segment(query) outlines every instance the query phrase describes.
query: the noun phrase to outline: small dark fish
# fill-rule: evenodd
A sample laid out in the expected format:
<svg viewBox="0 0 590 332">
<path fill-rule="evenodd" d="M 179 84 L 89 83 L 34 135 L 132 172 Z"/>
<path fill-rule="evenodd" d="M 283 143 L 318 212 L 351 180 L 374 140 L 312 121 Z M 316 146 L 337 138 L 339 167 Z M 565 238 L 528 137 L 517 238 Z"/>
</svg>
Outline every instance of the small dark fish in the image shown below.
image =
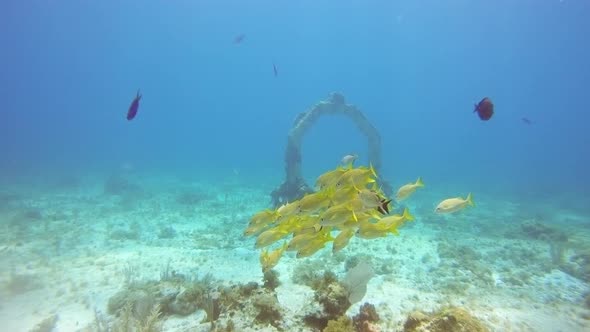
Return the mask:
<svg viewBox="0 0 590 332">
<path fill-rule="evenodd" d="M 138 89 L 136 96 L 129 107 L 127 114 L 127 120 L 131 120 L 134 119 L 138 111 L 139 106 L 139 102 L 142 96 L 140 93 L 140 91 Z"/>
<path fill-rule="evenodd" d="M 378 212 L 379 212 L 382 214 L 389 214 L 389 206 L 388 208 L 389 203 L 393 200 L 389 199 L 382 199 L 380 200 L 380 204 L 377 208 Z"/>
<path fill-rule="evenodd" d="M 241 34 L 237 36 L 234 39 L 233 43 L 235 44 L 239 44 L 245 39 L 246 35 L 245 34 Z"/>
<path fill-rule="evenodd" d="M 478 115 L 481 120 L 486 121 L 490 119 L 494 113 L 494 106 L 491 100 L 487 97 L 485 97 L 477 104 L 475 106 L 474 112 L 477 112 Z"/>
<path fill-rule="evenodd" d="M 534 123 L 531 120 L 525 117 L 521 118 L 521 119 L 524 123 L 528 125 L 532 125 Z"/>
<path fill-rule="evenodd" d="M 273 62 L 273 68 L 274 76 L 277 77 L 278 75 L 278 71 L 276 66 Z"/>
</svg>

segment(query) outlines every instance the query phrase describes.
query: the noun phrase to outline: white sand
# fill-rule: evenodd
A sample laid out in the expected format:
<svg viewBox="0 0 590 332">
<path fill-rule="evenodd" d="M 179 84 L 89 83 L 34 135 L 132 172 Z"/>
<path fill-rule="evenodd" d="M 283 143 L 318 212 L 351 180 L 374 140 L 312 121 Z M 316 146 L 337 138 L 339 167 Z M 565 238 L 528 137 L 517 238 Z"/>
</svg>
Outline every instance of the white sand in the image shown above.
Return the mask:
<svg viewBox="0 0 590 332">
<path fill-rule="evenodd" d="M 126 276 L 139 280 L 157 280 L 168 263 L 173 270 L 186 275 L 213 274 L 216 279 L 234 283 L 261 282 L 262 276 L 253 239 L 241 236 L 250 215 L 263 208 L 268 201 L 267 188 L 241 187 L 237 184 L 225 185 L 224 192 L 209 189 L 220 187 L 203 183 L 183 183 L 168 179 L 150 184 L 147 193 L 134 200 L 102 195 L 98 178 L 95 185 L 72 194 L 40 191 L 30 195 L 24 204 L 39 209 L 44 217 L 24 225 L 6 227 L 0 247 L 0 321 L 3 331 L 27 331 L 52 314 L 58 315 L 55 331 L 81 331 L 93 323 L 96 310 L 106 316 L 107 300 L 123 286 Z M 313 299 L 313 291 L 306 286 L 292 284 L 291 277 L 294 268 L 303 261 L 318 261 L 320 265 L 344 277 L 344 259 L 361 254 L 370 256 L 377 274 L 369 283 L 367 293 L 362 302 L 374 303 L 381 316 L 380 326 L 386 331 L 400 329 L 408 313 L 414 310 L 432 311 L 448 305 L 461 305 L 495 331 L 590 331 L 589 313 L 583 304 L 583 297 L 590 289 L 588 284 L 558 269 L 538 270 L 550 263 L 547 244 L 532 239 L 503 237 L 499 234 L 488 234 L 491 223 L 497 223 L 496 230 L 505 227 L 498 222 L 508 221 L 514 224 L 524 221 L 519 203 L 477 196 L 478 206 L 455 216 L 443 217 L 428 213 L 441 195 L 432 192 L 419 194 L 407 203 L 417 220 L 400 231 L 401 235 L 370 241 L 354 238 L 338 257 L 333 257 L 329 248 L 312 257 L 298 260 L 289 252 L 277 266 L 282 285 L 277 289 L 279 301 L 284 311 L 284 325 L 295 330 L 308 331 L 299 320 Z M 185 317 L 164 317 L 164 331 L 208 331 L 209 325 L 200 323 L 204 316 L 202 310 Z M 194 205 L 183 205 L 176 202 L 175 186 L 201 193 L 206 188 L 206 198 Z M 576 221 L 588 219 L 572 211 L 559 212 L 556 206 L 554 215 Z M 19 212 L 5 209 L 0 215 L 9 224 Z M 175 237 L 160 239 L 159 234 L 164 227 L 174 228 Z M 251 325 L 243 330 L 274 331 L 272 327 L 255 327 Z M 252 317 L 236 314 L 236 322 L 252 322 Z M 356 303 L 347 311 L 350 316 L 356 314 L 361 303 Z M 451 252 L 473 249 L 473 256 Z M 22 284 L 11 283 L 12 275 L 18 275 Z M 526 255 L 536 253 L 519 261 L 510 255 Z M 451 256 L 441 257 L 441 250 L 449 250 Z M 519 286 L 515 279 L 527 277 Z M 589 238 L 579 237 L 578 242 Z"/>
</svg>

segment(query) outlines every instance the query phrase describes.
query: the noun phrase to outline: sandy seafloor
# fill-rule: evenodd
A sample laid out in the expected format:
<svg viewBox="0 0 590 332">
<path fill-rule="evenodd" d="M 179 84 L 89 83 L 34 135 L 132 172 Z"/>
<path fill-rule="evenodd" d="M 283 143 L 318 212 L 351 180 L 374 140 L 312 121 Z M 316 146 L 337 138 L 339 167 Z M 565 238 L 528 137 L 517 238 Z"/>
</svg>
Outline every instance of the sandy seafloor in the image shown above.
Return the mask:
<svg viewBox="0 0 590 332">
<path fill-rule="evenodd" d="M 183 275 L 202 275 L 208 272 L 223 283 L 261 282 L 262 275 L 254 239 L 241 236 L 251 215 L 267 206 L 270 191 L 279 183 L 279 176 L 260 183 L 241 178 L 240 174 L 231 174 L 222 181 L 134 174 L 128 174 L 114 182 L 114 191 L 120 190 L 119 194 L 105 193 L 105 175 L 84 176 L 45 181 L 44 185 L 14 184 L 0 189 L 0 331 L 28 331 L 48 317 L 57 317 L 53 331 L 97 331 L 95 324 L 97 315 L 107 322 L 115 318 L 106 311 L 108 300 L 130 280 L 158 280 L 166 266 Z M 376 274 L 369 282 L 366 296 L 347 311 L 351 317 L 363 302 L 374 304 L 381 318 L 378 324 L 382 331 L 400 331 L 408 313 L 414 310 L 429 312 L 451 305 L 463 307 L 493 331 L 590 331 L 590 309 L 584 299 L 590 291 L 588 268 L 590 253 L 590 216 L 577 209 L 559 204 L 571 199 L 567 197 L 538 202 L 543 210 L 537 211 L 514 199 L 474 193 L 477 206 L 453 216 L 439 217 L 432 212 L 434 204 L 445 196 L 429 186 L 417 192 L 406 204 L 418 219 L 402 228 L 399 235 L 375 240 L 354 239 L 341 253 L 333 256 L 329 247 L 309 258 L 298 259 L 288 252 L 276 266 L 281 284 L 276 290 L 283 314 L 282 327 L 288 331 L 312 331 L 302 323 L 301 316 L 313 301 L 313 291 L 307 286 L 294 283 L 291 276 L 301 264 L 310 269 L 329 269 L 342 278 L 346 260 L 354 256 L 370 260 Z M 208 331 L 211 325 L 202 322 L 204 311 L 199 310 L 187 316 L 163 316 L 162 331 Z M 254 324 L 251 315 L 238 313 L 232 318 L 238 331 L 275 331 L 274 327 Z M 565 234 L 564 245 L 550 243 L 559 232 Z"/>
</svg>

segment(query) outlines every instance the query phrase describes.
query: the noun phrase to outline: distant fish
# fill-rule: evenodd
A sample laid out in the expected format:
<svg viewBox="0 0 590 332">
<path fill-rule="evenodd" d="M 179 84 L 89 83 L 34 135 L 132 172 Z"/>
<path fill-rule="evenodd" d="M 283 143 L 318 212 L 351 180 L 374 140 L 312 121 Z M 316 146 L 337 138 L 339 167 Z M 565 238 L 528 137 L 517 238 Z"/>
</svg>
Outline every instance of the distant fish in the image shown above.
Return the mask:
<svg viewBox="0 0 590 332">
<path fill-rule="evenodd" d="M 137 114 L 139 106 L 139 102 L 142 96 L 140 93 L 140 90 L 138 90 L 136 96 L 129 107 L 127 114 L 127 120 L 131 120 L 134 119 Z"/>
<path fill-rule="evenodd" d="M 494 113 L 494 106 L 491 100 L 487 97 L 485 97 L 477 104 L 475 106 L 474 112 L 477 112 L 478 115 L 481 120 L 486 121 L 490 119 Z"/>
<path fill-rule="evenodd" d="M 240 34 L 236 36 L 233 41 L 234 44 L 239 44 L 245 39 L 246 35 L 244 34 Z"/>
<path fill-rule="evenodd" d="M 276 66 L 273 62 L 273 68 L 274 76 L 277 77 L 278 75 L 278 71 Z"/>
<path fill-rule="evenodd" d="M 523 120 L 521 121 L 528 125 L 532 125 L 534 123 L 531 120 L 525 117 L 524 117 L 520 119 Z"/>
<path fill-rule="evenodd" d="M 352 164 L 358 159 L 358 155 L 354 154 L 348 154 L 350 155 L 345 155 L 341 160 L 341 164 L 346 166 L 350 168 L 352 168 Z"/>
</svg>

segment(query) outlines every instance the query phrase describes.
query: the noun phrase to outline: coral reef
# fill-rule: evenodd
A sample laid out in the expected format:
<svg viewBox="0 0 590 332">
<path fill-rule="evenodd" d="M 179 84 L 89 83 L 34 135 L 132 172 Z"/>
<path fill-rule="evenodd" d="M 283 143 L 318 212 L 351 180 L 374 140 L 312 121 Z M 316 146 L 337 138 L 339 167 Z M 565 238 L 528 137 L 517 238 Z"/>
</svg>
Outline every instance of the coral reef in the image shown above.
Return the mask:
<svg viewBox="0 0 590 332">
<path fill-rule="evenodd" d="M 204 296 L 202 300 L 201 307 L 205 312 L 206 316 L 202 322 L 210 322 L 212 327 L 214 323 L 219 317 L 221 313 L 221 309 L 220 305 L 219 294 L 217 291 L 212 293 L 208 293 Z"/>
<path fill-rule="evenodd" d="M 304 319 L 305 323 L 310 326 L 322 330 L 325 328 L 330 320 L 335 320 L 344 315 L 350 306 L 349 293 L 345 287 L 338 281 L 335 275 L 331 272 L 326 271 L 323 275 L 310 280 L 310 285 L 314 292 L 314 300 L 321 305 L 320 310 L 316 310 L 306 315 Z"/>
<path fill-rule="evenodd" d="M 213 278 L 210 274 L 206 274 L 201 277 L 189 278 L 172 270 L 169 262 L 160 274 L 160 281 L 136 281 L 128 283 L 117 293 L 108 300 L 108 313 L 120 317 L 132 317 L 123 321 L 119 318 L 121 326 L 129 326 L 134 325 L 136 321 L 143 321 L 140 317 L 149 317 L 148 313 L 150 308 L 158 307 L 158 317 L 165 318 L 172 315 L 187 316 L 198 310 L 203 310 L 205 315 L 201 323 L 210 323 L 210 330 L 223 331 L 229 331 L 240 330 L 240 326 L 236 327 L 235 322 L 232 318 L 237 314 L 254 318 L 254 323 L 264 326 L 270 325 L 282 330 L 283 312 L 274 290 L 278 285 L 278 274 L 272 270 L 266 274 L 264 288 L 255 282 L 243 284 L 225 285 Z"/>
<path fill-rule="evenodd" d="M 263 273 L 263 286 L 267 289 L 271 291 L 275 291 L 275 290 L 280 284 L 279 277 L 279 273 L 275 270 L 268 270 Z"/>
<path fill-rule="evenodd" d="M 107 310 L 109 314 L 117 314 L 127 306 L 130 306 L 130 310 L 134 312 L 143 312 L 145 308 L 151 308 L 156 303 L 156 299 L 148 285 L 139 285 L 135 286 L 132 286 L 117 293 L 109 299 L 107 306 Z"/>
<path fill-rule="evenodd" d="M 305 315 L 304 322 L 309 326 L 322 331 L 327 326 L 329 321 L 336 321 L 345 314 L 352 304 L 361 300 L 364 296 L 366 292 L 366 285 L 373 275 L 372 267 L 367 262 L 360 262 L 353 268 L 349 270 L 343 280 L 339 281 L 334 273 L 330 271 L 325 271 L 323 275 L 319 274 L 312 275 L 305 279 L 305 284 L 311 287 L 314 291 L 314 300 L 321 306 Z M 369 316 L 370 308 L 364 308 Z"/>
<path fill-rule="evenodd" d="M 356 332 L 355 328 L 352 321 L 348 316 L 344 315 L 336 319 L 328 321 L 327 326 L 324 328 L 322 332 Z"/>
<path fill-rule="evenodd" d="M 153 305 L 158 305 L 163 315 L 176 315 L 185 316 L 190 314 L 199 309 L 205 310 L 211 308 L 211 303 L 212 297 L 218 286 L 210 274 L 205 274 L 202 278 L 197 277 L 190 279 L 173 271 L 169 273 L 169 265 L 161 275 L 161 280 L 157 281 L 139 281 L 127 282 L 123 288 L 109 299 L 107 309 L 110 314 L 117 314 L 126 305 L 130 303 L 135 311 L 145 307 L 150 307 Z"/>
<path fill-rule="evenodd" d="M 446 332 L 450 331 L 457 332 L 485 332 L 490 331 L 482 323 L 465 310 L 457 307 L 442 309 L 441 311 L 428 315 L 421 312 L 414 312 L 410 313 L 404 325 L 403 331 L 406 332 Z"/>
<path fill-rule="evenodd" d="M 351 304 L 349 300 L 349 292 L 341 284 L 337 282 L 333 282 L 326 287 L 320 291 L 316 291 L 314 299 L 323 306 L 323 313 L 326 317 L 333 318 L 343 315 L 347 310 Z"/>
<path fill-rule="evenodd" d="M 343 316 L 350 306 L 349 295 L 346 289 L 338 282 L 334 281 L 327 284 L 319 284 L 320 288 L 314 290 L 314 300 L 321 305 L 320 310 L 315 310 L 312 312 L 305 315 L 304 322 L 311 327 L 322 331 L 327 325 L 330 320 L 336 320 L 340 317 Z"/>
<path fill-rule="evenodd" d="M 117 318 L 114 322 L 112 327 L 108 330 L 115 332 L 157 332 L 161 331 L 161 325 L 159 320 L 160 316 L 160 309 L 158 305 L 153 305 L 150 307 L 134 308 L 133 304 L 127 303 L 121 310 Z"/>
<path fill-rule="evenodd" d="M 251 282 L 246 284 L 241 284 L 224 287 L 219 288 L 220 296 L 220 302 L 223 307 L 225 311 L 230 312 L 237 310 L 242 310 L 246 307 L 247 303 L 244 299 L 251 299 L 253 295 L 259 292 L 259 285 L 255 282 Z"/>
<path fill-rule="evenodd" d="M 277 328 L 279 328 L 281 324 L 282 317 L 281 308 L 275 293 L 262 292 L 254 296 L 252 300 L 253 306 L 256 308 L 258 312 L 255 317 L 255 321 L 259 324 L 266 325 L 271 325 Z"/>
<path fill-rule="evenodd" d="M 261 288 L 256 282 L 251 282 L 246 284 L 240 284 L 227 287 L 221 287 L 219 291 L 220 293 L 219 299 L 223 312 L 226 316 L 226 330 L 230 331 L 234 329 L 238 330 L 230 319 L 237 311 L 242 315 L 253 317 L 255 323 L 265 326 L 270 325 L 278 329 L 282 329 L 283 317 L 282 309 L 278 301 L 276 293 L 266 288 Z"/>
<path fill-rule="evenodd" d="M 420 311 L 414 311 L 409 313 L 405 323 L 404 322 L 403 331 L 406 332 L 411 332 L 418 331 L 418 327 L 429 320 L 429 316 L 424 313 Z"/>
<path fill-rule="evenodd" d="M 380 318 L 373 304 L 368 303 L 364 303 L 360 308 L 358 314 L 353 317 L 353 324 L 356 330 L 360 332 L 373 332 L 377 330 L 376 324 L 380 319 Z"/>
<path fill-rule="evenodd" d="M 325 323 L 325 320 L 320 320 L 319 317 L 307 317 L 308 323 L 312 322 L 318 324 L 325 324 L 325 328 L 324 325 L 311 326 L 321 330 L 324 332 L 380 332 L 380 327 L 376 324 L 380 319 L 373 305 L 365 302 L 361 307 L 358 314 L 351 319 L 347 316 L 343 314 L 340 316 L 331 318 Z M 315 320 L 311 320 L 311 318 L 315 318 Z"/>
</svg>

